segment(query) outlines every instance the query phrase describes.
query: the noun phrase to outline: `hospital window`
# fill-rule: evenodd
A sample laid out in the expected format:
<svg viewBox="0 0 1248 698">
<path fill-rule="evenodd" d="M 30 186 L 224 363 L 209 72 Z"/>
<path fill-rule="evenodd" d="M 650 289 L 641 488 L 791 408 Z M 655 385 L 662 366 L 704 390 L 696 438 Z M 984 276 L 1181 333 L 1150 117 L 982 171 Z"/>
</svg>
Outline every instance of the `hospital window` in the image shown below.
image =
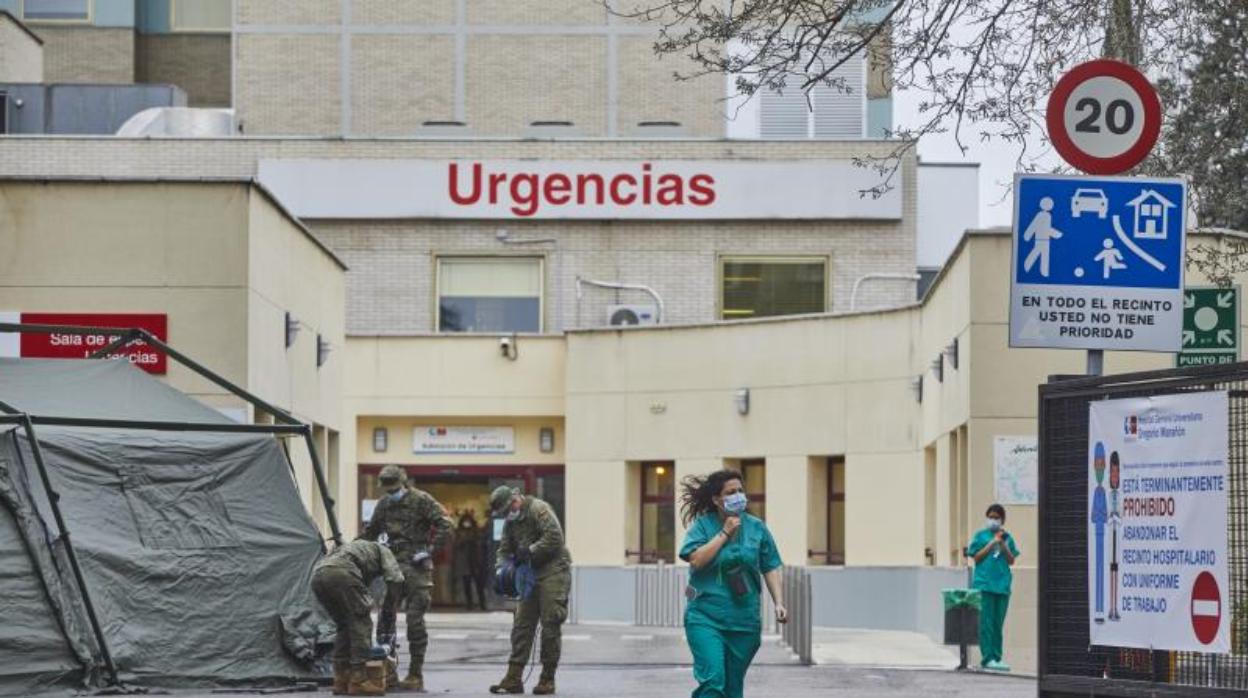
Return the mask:
<svg viewBox="0 0 1248 698">
<path fill-rule="evenodd" d="M 661 561 L 671 563 L 675 561 L 675 470 L 673 462 L 644 462 L 641 469 L 642 477 L 641 545 L 640 560 L 643 564 Z"/>
<path fill-rule="evenodd" d="M 828 527 L 827 536 L 828 546 L 827 565 L 845 565 L 845 463 L 843 458 L 829 458 L 827 463 L 828 509 Z"/>
<path fill-rule="evenodd" d="M 231 14 L 232 4 L 231 0 L 172 0 L 172 30 L 182 32 L 229 32 L 233 26 Z"/>
<path fill-rule="evenodd" d="M 512 257 L 444 257 L 438 259 L 438 329 L 442 332 L 487 333 L 542 332 L 542 258 Z"/>
<path fill-rule="evenodd" d="M 90 19 L 90 0 L 24 0 L 23 11 L 23 17 L 27 20 L 58 21 L 85 21 Z"/>
<path fill-rule="evenodd" d="M 827 258 L 809 257 L 726 257 L 722 259 L 721 317 L 726 320 L 825 312 L 827 305 Z"/>
<path fill-rule="evenodd" d="M 760 519 L 766 520 L 765 459 L 742 459 L 740 463 L 740 470 L 744 478 L 744 485 L 748 500 L 747 511 Z"/>
</svg>

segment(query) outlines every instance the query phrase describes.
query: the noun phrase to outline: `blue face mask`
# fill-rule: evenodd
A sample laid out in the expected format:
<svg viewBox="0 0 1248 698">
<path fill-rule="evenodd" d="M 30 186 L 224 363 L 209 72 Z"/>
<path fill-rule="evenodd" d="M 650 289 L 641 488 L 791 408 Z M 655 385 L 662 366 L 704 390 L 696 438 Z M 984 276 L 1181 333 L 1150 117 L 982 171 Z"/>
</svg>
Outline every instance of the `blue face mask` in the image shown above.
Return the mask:
<svg viewBox="0 0 1248 698">
<path fill-rule="evenodd" d="M 402 499 L 405 493 L 405 489 L 401 488 L 400 489 L 388 495 L 391 501 L 395 501 L 396 502 Z"/>
<path fill-rule="evenodd" d="M 727 496 L 723 500 L 723 505 L 726 512 L 730 514 L 739 514 L 745 511 L 749 500 L 744 492 L 738 492 Z"/>
</svg>

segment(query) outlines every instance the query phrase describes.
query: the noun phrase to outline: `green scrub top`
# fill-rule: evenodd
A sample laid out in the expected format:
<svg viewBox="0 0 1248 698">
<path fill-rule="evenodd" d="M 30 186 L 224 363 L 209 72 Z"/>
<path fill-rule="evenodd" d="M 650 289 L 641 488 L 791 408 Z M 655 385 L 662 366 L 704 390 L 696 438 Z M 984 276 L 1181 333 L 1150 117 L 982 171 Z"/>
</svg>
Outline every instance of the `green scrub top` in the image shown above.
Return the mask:
<svg viewBox="0 0 1248 698">
<path fill-rule="evenodd" d="M 989 553 L 983 560 L 976 563 L 972 583 L 973 588 L 992 593 L 1003 594 L 1011 594 L 1012 576 L 1011 566 L 1004 555 L 994 555 L 995 551 Z M 973 536 L 968 546 L 970 555 L 974 556 L 994 540 L 995 530 L 985 527 Z M 1012 555 L 1017 558 L 1020 554 L 1012 536 L 1007 531 L 1005 541 Z"/>
<path fill-rule="evenodd" d="M 741 513 L 741 526 L 731 540 L 725 543 L 712 561 L 700 570 L 690 567 L 686 624 L 703 624 L 727 631 L 761 631 L 760 593 L 762 588 L 761 575 L 781 567 L 782 563 L 774 540 L 763 521 L 747 513 Z M 688 561 L 692 553 L 710 541 L 723 527 L 717 513 L 700 515 L 690 526 L 680 551 L 681 559 Z M 738 566 L 744 569 L 747 593 L 739 597 L 732 592 L 724 575 Z"/>
</svg>

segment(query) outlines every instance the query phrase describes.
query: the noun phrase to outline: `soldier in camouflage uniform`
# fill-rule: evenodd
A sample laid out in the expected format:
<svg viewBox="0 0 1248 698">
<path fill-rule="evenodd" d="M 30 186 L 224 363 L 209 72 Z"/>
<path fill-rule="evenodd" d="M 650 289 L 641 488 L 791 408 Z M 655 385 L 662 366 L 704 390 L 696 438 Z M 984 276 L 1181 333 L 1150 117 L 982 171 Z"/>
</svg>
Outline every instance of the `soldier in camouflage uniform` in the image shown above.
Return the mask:
<svg viewBox="0 0 1248 698">
<path fill-rule="evenodd" d="M 357 540 L 341 545 L 315 565 L 311 582 L 314 595 L 337 625 L 334 647 L 334 695 L 384 695 L 385 684 L 369 682 L 364 668 L 372 646 L 371 602 L 366 589 L 379 576 L 384 579 L 388 588 L 402 588 L 404 577 L 391 551 L 377 543 Z"/>
<path fill-rule="evenodd" d="M 391 464 L 381 471 L 379 479 L 384 494 L 377 504 L 372 517 L 360 538 L 375 541 L 384 532 L 387 537 L 387 544 L 399 563 L 405 578 L 401 599 L 406 614 L 407 634 L 411 661 L 407 675 L 397 686 L 406 690 L 423 691 L 423 666 L 428 640 L 424 616 L 431 603 L 431 590 L 433 586 L 433 555 L 447 542 L 451 527 L 451 522 L 444 509 L 431 495 L 407 484 L 404 470 Z"/>
<path fill-rule="evenodd" d="M 495 516 L 505 516 L 506 520 L 495 564 L 500 567 L 512 556 L 518 564 L 531 563 L 536 579 L 536 587 L 529 598 L 520 602 L 515 611 L 511 636 L 512 647 L 507 674 L 499 684 L 489 687 L 492 694 L 523 694 L 523 669 L 529 658 L 539 620 L 541 624 L 541 660 L 543 667 L 538 684 L 532 692 L 537 695 L 555 694 L 555 675 L 561 651 L 561 626 L 567 618 L 569 593 L 571 584 L 570 555 L 564 543 L 563 532 L 553 509 L 545 502 L 535 497 L 523 495 L 519 489 L 504 486 L 495 489 L 491 496 L 490 506 Z"/>
</svg>

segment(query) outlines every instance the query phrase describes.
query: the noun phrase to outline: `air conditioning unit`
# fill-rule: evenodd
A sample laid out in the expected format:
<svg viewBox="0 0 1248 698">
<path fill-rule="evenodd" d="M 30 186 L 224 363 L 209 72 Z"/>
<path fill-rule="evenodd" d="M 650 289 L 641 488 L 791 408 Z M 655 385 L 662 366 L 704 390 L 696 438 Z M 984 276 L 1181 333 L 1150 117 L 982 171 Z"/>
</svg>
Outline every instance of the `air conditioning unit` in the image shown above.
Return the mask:
<svg viewBox="0 0 1248 698">
<path fill-rule="evenodd" d="M 607 309 L 607 323 L 612 326 L 656 325 L 658 321 L 656 305 L 610 305 Z"/>
</svg>

